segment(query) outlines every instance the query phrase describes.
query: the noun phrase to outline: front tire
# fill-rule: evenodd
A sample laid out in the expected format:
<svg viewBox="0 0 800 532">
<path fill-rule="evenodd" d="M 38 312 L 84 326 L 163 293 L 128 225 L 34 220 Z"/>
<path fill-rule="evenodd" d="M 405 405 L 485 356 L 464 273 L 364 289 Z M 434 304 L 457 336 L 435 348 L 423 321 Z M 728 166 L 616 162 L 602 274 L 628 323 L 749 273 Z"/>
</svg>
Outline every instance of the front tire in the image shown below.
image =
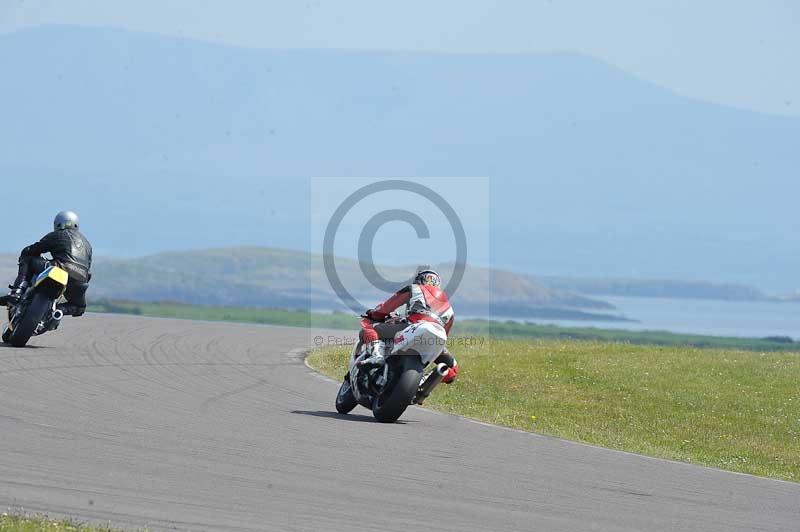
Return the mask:
<svg viewBox="0 0 800 532">
<path fill-rule="evenodd" d="M 52 304 L 52 300 L 47 296 L 41 293 L 36 293 L 30 302 L 24 310 L 24 314 L 16 325 L 10 336 L 10 342 L 13 347 L 24 347 L 32 336 L 37 326 L 44 316 L 48 309 Z"/>
<path fill-rule="evenodd" d="M 347 414 L 357 406 L 357 401 L 353 393 L 351 384 L 349 379 L 345 379 L 342 384 L 337 395 L 335 404 L 337 412 L 341 414 Z"/>
<path fill-rule="evenodd" d="M 375 399 L 373 405 L 373 415 L 376 420 L 383 423 L 395 423 L 414 399 L 422 376 L 423 368 L 421 361 L 418 356 L 410 355 L 400 355 L 402 362 L 395 370 L 400 372 L 400 376 L 396 377 L 394 386 L 384 394 L 378 395 Z"/>
<path fill-rule="evenodd" d="M 5 343 L 9 343 L 12 331 L 8 329 L 8 326 L 6 326 L 3 331 L 2 336 L 2 342 Z"/>
</svg>

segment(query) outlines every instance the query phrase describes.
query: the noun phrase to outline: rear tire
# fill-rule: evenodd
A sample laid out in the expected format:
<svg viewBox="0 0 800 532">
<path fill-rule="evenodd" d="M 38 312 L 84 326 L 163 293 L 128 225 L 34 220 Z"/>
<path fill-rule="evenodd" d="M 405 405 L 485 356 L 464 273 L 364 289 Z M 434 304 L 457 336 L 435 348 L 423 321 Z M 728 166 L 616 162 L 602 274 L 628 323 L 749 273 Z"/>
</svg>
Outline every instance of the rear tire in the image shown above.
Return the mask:
<svg viewBox="0 0 800 532">
<path fill-rule="evenodd" d="M 395 423 L 414 399 L 422 377 L 423 367 L 421 361 L 418 356 L 410 355 L 401 355 L 402 365 L 398 365 L 397 371 L 403 372 L 396 378 L 394 387 L 389 392 L 389 397 L 380 396 L 376 397 L 373 404 L 373 415 L 376 420 L 383 423 Z"/>
<path fill-rule="evenodd" d="M 52 304 L 52 300 L 47 296 L 41 293 L 36 293 L 26 308 L 22 317 L 16 325 L 10 336 L 10 342 L 13 347 L 24 347 L 32 336 L 37 326 L 44 316 L 48 309 Z"/>
<path fill-rule="evenodd" d="M 8 328 L 8 326 L 6 326 L 3 331 L 2 336 L 2 342 L 4 343 L 8 343 L 10 342 L 11 332 Z"/>
<path fill-rule="evenodd" d="M 335 404 L 337 412 L 341 414 L 347 414 L 353 410 L 358 404 L 356 399 L 353 393 L 350 381 L 347 378 L 342 384 L 337 395 Z"/>
</svg>

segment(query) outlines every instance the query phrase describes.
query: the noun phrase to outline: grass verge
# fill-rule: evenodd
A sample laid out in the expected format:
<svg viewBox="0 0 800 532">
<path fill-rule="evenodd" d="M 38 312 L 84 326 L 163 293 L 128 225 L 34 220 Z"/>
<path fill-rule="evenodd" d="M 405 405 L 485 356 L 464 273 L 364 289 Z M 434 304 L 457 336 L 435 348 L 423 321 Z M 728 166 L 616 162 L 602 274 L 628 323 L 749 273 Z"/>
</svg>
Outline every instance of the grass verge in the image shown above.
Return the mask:
<svg viewBox="0 0 800 532">
<path fill-rule="evenodd" d="M 761 353 L 729 350 L 650 346 L 566 340 L 487 340 L 470 344 L 460 343 L 451 349 L 463 368 L 455 385 L 439 387 L 425 405 L 431 408 L 497 424 L 616 449 L 785 480 L 800 482 L 800 353 Z M 349 350 L 343 347 L 312 351 L 308 361 L 311 366 L 337 379 L 345 373 Z"/>
<path fill-rule="evenodd" d="M 3 513 L 0 517 L 0 532 L 37 532 L 41 531 L 56 532 L 119 532 L 115 529 L 104 527 L 95 527 L 85 525 L 68 520 L 52 519 L 45 516 L 29 516 L 11 515 Z"/>
</svg>

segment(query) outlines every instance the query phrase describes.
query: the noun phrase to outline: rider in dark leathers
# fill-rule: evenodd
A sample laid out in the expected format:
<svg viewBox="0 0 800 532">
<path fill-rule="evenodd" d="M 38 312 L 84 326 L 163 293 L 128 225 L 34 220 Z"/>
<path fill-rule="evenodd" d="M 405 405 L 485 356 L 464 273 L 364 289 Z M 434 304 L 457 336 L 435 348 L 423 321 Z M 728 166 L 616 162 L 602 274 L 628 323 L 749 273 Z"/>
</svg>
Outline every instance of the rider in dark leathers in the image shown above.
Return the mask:
<svg viewBox="0 0 800 532">
<path fill-rule="evenodd" d="M 85 312 L 86 304 L 85 294 L 91 277 L 92 249 L 91 245 L 84 235 L 78 230 L 79 222 L 77 214 L 70 211 L 61 211 L 54 219 L 54 231 L 46 235 L 39 241 L 23 249 L 20 255 L 18 275 L 13 284 L 9 286 L 11 292 L 6 296 L 0 297 L 0 306 L 4 306 L 16 304 L 32 281 L 34 277 L 51 265 L 55 265 L 65 270 L 70 275 L 65 293 L 66 303 L 58 306 L 67 315 L 80 316 Z M 48 252 L 53 256 L 51 261 L 46 260 L 40 256 Z"/>
</svg>

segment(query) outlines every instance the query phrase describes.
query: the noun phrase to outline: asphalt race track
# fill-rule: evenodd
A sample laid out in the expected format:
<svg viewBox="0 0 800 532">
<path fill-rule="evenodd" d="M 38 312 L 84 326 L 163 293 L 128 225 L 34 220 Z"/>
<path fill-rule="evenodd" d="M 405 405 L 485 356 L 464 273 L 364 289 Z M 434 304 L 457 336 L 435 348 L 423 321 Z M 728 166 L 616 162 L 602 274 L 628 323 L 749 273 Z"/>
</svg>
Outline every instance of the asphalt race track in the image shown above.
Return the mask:
<svg viewBox="0 0 800 532">
<path fill-rule="evenodd" d="M 800 484 L 774 481 L 632 455 L 489 426 L 416 408 L 409 409 L 398 425 L 373 423 L 371 413 L 359 408 L 350 416 L 336 416 L 333 404 L 337 384 L 320 377 L 304 366 L 301 351 L 317 333 L 299 329 L 97 315 L 82 318 L 65 320 L 62 330 L 34 339 L 28 349 L 0 348 L 0 507 L 136 528 L 191 530 L 472 531 L 667 531 L 800 530 Z"/>
</svg>

